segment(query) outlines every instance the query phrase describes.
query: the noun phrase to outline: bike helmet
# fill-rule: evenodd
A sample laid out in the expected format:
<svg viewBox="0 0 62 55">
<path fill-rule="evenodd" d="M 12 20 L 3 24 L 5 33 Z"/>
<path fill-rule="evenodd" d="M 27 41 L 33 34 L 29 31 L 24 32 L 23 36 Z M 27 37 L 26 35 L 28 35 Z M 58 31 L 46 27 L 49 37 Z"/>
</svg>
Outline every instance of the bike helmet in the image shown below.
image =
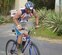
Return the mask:
<svg viewBox="0 0 62 55">
<path fill-rule="evenodd" d="M 25 5 L 26 8 L 32 10 L 34 8 L 34 4 L 32 2 L 28 1 Z"/>
</svg>

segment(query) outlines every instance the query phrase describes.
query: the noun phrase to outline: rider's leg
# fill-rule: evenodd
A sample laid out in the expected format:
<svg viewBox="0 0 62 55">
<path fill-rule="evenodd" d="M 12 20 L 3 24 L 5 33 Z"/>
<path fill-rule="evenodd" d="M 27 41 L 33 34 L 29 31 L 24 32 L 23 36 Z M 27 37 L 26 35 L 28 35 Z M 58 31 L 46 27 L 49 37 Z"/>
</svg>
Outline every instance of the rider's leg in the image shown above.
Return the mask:
<svg viewBox="0 0 62 55">
<path fill-rule="evenodd" d="M 21 44 L 22 46 L 22 33 L 20 33 L 20 32 L 16 27 L 15 29 L 17 37 L 18 35 L 17 40 L 17 47 L 18 49 Z"/>
<path fill-rule="evenodd" d="M 22 35 L 19 35 L 17 41 L 18 45 L 17 43 L 17 48 L 22 50 Z"/>
<path fill-rule="evenodd" d="M 17 37 L 17 55 L 21 55 L 19 54 L 24 55 L 21 53 L 22 47 L 22 36 L 23 36 L 21 32 L 20 34 L 20 32 L 16 27 L 15 29 Z M 21 50 L 20 51 L 20 49 L 21 49 Z"/>
<path fill-rule="evenodd" d="M 24 35 L 25 39 L 28 35 L 28 30 L 27 32 L 25 29 L 23 37 Z M 27 41 L 22 41 L 22 46 L 24 47 L 26 42 Z"/>
<path fill-rule="evenodd" d="M 18 42 L 18 44 L 22 44 L 22 38 L 23 34 L 22 34 L 18 36 L 17 44 Z"/>
<path fill-rule="evenodd" d="M 18 47 L 20 47 L 18 46 L 22 47 L 22 38 L 23 36 L 27 36 L 28 35 L 28 31 L 23 30 L 20 32 L 24 34 L 22 34 L 18 35 L 18 41 L 17 39 Z"/>
</svg>

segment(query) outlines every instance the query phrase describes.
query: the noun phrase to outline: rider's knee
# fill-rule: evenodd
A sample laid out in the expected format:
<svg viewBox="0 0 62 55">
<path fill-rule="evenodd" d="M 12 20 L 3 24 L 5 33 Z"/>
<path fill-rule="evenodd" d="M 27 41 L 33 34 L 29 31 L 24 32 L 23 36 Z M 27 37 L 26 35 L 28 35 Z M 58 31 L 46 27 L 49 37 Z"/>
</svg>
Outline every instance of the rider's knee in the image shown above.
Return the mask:
<svg viewBox="0 0 62 55">
<path fill-rule="evenodd" d="M 26 31 L 23 33 L 26 35 L 28 35 L 28 32 Z"/>
</svg>

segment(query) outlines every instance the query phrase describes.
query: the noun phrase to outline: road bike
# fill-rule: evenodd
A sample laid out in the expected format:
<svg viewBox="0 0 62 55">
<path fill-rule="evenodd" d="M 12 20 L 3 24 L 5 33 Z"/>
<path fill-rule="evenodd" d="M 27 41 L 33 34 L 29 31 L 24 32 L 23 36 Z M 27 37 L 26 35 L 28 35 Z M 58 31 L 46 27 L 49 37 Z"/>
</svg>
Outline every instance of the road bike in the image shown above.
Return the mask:
<svg viewBox="0 0 62 55">
<path fill-rule="evenodd" d="M 20 52 L 24 53 L 24 55 L 40 55 L 39 49 L 38 48 L 36 44 L 31 40 L 30 35 L 22 37 L 22 46 L 23 46 L 25 47 L 22 47 L 22 51 L 20 47 Z M 18 36 L 16 36 L 16 40 L 11 39 L 7 41 L 9 42 L 6 43 L 6 49 L 5 47 L 6 55 L 18 55 L 18 54 L 17 50 L 18 52 L 17 47 L 17 42 Z M 30 32 L 29 30 L 28 35 Z M 13 30 L 12 30 L 13 32 L 15 31 Z M 22 29 L 24 30 L 23 27 Z"/>
</svg>

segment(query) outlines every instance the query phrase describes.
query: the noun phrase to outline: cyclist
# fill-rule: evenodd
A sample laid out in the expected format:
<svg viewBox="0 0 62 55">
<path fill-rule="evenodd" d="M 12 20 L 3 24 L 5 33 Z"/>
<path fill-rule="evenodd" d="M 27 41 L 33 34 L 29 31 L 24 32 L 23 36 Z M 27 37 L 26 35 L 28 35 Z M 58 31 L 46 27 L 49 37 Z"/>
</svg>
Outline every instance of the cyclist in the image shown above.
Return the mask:
<svg viewBox="0 0 62 55">
<path fill-rule="evenodd" d="M 29 26 L 27 26 L 28 19 L 32 17 L 33 15 L 35 18 L 35 27 L 38 28 L 39 26 L 38 27 L 39 20 L 38 22 L 39 19 L 37 14 L 34 8 L 34 4 L 32 2 L 28 1 L 25 5 L 25 8 L 17 11 L 17 12 L 13 18 L 13 20 L 16 26 L 15 31 L 16 29 L 16 33 L 18 37 L 17 44 L 18 42 L 18 48 L 20 46 L 20 42 L 22 46 L 22 38 L 24 35 L 28 35 L 28 30 L 27 32 Z M 21 30 L 22 28 L 26 28 L 27 30 Z M 21 31 L 21 32 L 20 33 L 20 31 Z M 24 33 L 24 34 L 23 35 L 23 33 Z"/>
</svg>

